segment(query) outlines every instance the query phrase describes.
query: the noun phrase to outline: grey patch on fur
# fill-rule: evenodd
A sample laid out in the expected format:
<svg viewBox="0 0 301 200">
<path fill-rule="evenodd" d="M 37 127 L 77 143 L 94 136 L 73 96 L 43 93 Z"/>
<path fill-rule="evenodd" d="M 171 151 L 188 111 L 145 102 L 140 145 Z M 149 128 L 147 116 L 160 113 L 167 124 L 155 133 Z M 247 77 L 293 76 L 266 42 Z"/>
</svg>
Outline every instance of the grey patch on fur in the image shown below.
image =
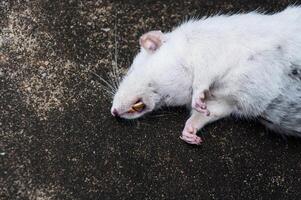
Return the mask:
<svg viewBox="0 0 301 200">
<path fill-rule="evenodd" d="M 271 102 L 266 109 L 259 119 L 265 126 L 274 131 L 279 133 L 288 135 L 301 136 L 301 84 L 299 79 L 291 79 L 285 88 L 284 87 L 281 95 L 280 95 Z"/>
<path fill-rule="evenodd" d="M 156 90 L 152 90 L 153 93 L 158 94 L 158 91 Z"/>
<path fill-rule="evenodd" d="M 297 69 L 293 69 L 292 71 L 292 75 L 298 75 L 298 70 Z"/>
<path fill-rule="evenodd" d="M 255 59 L 255 57 L 256 56 L 252 55 L 250 56 L 249 56 L 248 60 L 251 61 Z"/>
<path fill-rule="evenodd" d="M 171 98 L 170 95 L 165 95 L 164 97 L 163 95 L 163 100 L 167 102 L 170 101 Z"/>
<path fill-rule="evenodd" d="M 292 62 L 291 70 L 289 74 L 289 78 L 290 77 L 293 79 L 301 81 L 301 66 L 299 65 L 293 64 Z"/>
<path fill-rule="evenodd" d="M 277 47 L 278 50 L 282 51 L 282 47 L 283 46 L 279 45 Z"/>
<path fill-rule="evenodd" d="M 285 54 L 285 50 L 283 46 L 282 45 L 278 45 L 276 48 L 280 54 Z"/>
</svg>

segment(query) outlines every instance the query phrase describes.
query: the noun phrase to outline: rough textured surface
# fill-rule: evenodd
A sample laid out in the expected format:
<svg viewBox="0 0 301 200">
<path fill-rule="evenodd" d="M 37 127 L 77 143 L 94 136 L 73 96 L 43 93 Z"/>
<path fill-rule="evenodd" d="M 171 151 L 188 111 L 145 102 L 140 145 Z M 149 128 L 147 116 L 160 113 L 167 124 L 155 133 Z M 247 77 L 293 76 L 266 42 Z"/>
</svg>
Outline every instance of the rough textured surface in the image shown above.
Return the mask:
<svg viewBox="0 0 301 200">
<path fill-rule="evenodd" d="M 173 1 L 129 1 L 125 3 L 113 1 L 55 0 L 32 1 L 24 0 L 0 0 L 0 168 L 0 199 L 105 199 L 297 199 L 301 199 L 301 140 L 291 138 L 286 141 L 274 134 L 267 133 L 263 127 L 255 122 L 248 122 L 235 119 L 227 119 L 208 126 L 202 133 L 205 141 L 202 146 L 196 147 L 185 144 L 178 138 L 189 113 L 181 108 L 163 110 L 133 122 L 117 121 L 111 117 L 109 112 L 111 97 L 99 76 L 107 80 L 124 72 L 138 49 L 137 38 L 146 31 L 154 29 L 170 30 L 182 21 L 192 16 L 202 16 L 222 12 L 250 11 L 258 8 L 272 12 L 283 9 L 292 2 L 286 0 L 226 1 L 197 0 Z M 118 64 L 114 58 L 118 49 Z"/>
</svg>

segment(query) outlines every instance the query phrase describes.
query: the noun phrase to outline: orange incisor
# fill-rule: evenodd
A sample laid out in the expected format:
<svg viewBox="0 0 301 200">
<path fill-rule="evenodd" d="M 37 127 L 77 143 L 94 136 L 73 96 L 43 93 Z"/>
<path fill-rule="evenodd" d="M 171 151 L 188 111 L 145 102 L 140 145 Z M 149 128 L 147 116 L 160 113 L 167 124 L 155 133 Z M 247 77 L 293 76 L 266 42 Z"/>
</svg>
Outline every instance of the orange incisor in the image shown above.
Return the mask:
<svg viewBox="0 0 301 200">
<path fill-rule="evenodd" d="M 130 113 L 139 112 L 143 110 L 145 106 L 146 105 L 142 102 L 137 102 L 139 103 L 134 104 L 128 112 Z"/>
</svg>

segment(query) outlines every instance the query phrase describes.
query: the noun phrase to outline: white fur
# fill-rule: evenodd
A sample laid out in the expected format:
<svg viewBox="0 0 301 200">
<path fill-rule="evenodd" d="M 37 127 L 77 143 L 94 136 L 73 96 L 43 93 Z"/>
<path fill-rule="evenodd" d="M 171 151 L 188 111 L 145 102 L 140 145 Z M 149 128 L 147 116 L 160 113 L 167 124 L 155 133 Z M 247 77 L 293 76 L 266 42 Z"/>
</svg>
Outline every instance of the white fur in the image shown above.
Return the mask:
<svg viewBox="0 0 301 200">
<path fill-rule="evenodd" d="M 272 15 L 266 15 L 253 12 L 246 14 L 224 15 L 198 20 L 190 20 L 181 25 L 171 32 L 165 34 L 166 42 L 152 54 L 147 53 L 143 48 L 136 57 L 129 72 L 122 82 L 113 102 L 112 109 L 116 108 L 122 113 L 129 109 L 137 98 L 142 98 L 148 107 L 145 112 L 132 115 L 125 114 L 120 116 L 126 118 L 136 118 L 163 105 L 171 106 L 188 105 L 192 104 L 192 108 L 199 97 L 205 90 L 212 90 L 212 98 L 207 101 L 209 108 L 215 111 L 207 120 L 197 112 L 193 112 L 192 117 L 198 125 L 194 124 L 198 130 L 207 123 L 231 114 L 235 114 L 246 117 L 258 117 L 266 108 L 271 101 L 281 94 L 282 89 L 286 87 L 288 73 L 290 72 L 292 63 L 301 64 L 301 7 L 290 7 L 283 11 Z"/>
</svg>

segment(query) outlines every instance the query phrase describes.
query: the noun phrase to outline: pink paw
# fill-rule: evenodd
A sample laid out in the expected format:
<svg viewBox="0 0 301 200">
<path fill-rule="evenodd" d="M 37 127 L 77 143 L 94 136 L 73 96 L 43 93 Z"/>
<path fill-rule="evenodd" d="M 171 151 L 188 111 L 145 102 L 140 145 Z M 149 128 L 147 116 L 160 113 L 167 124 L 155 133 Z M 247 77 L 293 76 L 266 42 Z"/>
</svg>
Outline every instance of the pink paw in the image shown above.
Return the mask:
<svg viewBox="0 0 301 200">
<path fill-rule="evenodd" d="M 201 97 L 196 98 L 194 102 L 193 108 L 199 112 L 205 114 L 207 116 L 211 115 L 210 114 L 210 112 L 207 108 L 207 106 L 205 102 L 204 101 L 204 97 L 201 96 Z"/>
<path fill-rule="evenodd" d="M 198 136 L 196 135 L 197 129 L 194 128 L 190 125 L 186 125 L 182 133 L 182 136 L 180 136 L 180 140 L 181 139 L 186 142 L 190 144 L 194 144 L 199 145 L 202 143 L 202 139 Z"/>
</svg>

